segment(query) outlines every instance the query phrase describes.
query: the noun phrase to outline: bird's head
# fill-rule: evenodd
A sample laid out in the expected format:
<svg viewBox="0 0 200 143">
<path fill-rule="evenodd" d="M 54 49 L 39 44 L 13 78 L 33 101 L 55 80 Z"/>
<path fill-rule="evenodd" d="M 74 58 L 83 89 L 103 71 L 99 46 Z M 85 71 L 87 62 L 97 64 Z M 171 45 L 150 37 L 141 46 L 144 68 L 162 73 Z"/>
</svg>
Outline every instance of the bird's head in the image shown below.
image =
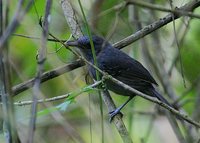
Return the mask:
<svg viewBox="0 0 200 143">
<path fill-rule="evenodd" d="M 72 46 L 78 47 L 84 55 L 88 60 L 92 59 L 93 55 L 92 57 L 92 52 L 91 48 L 90 39 L 88 36 L 81 36 L 78 40 L 74 41 L 69 41 L 68 40 L 67 45 Z M 102 38 L 98 36 L 92 36 L 92 39 L 94 46 L 96 56 L 102 51 L 100 50 L 104 50 L 102 49 L 107 46 L 109 43 L 107 42 Z"/>
</svg>

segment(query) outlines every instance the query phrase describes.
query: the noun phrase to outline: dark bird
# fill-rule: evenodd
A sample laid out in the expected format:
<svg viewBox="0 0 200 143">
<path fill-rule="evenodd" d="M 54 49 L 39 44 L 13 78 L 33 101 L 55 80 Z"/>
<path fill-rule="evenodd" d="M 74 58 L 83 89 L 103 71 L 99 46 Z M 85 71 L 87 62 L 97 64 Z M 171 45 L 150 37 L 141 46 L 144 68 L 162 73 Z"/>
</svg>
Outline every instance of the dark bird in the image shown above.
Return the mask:
<svg viewBox="0 0 200 143">
<path fill-rule="evenodd" d="M 156 91 L 153 85 L 158 85 L 147 69 L 139 62 L 118 49 L 113 47 L 111 44 L 102 38 L 97 36 L 92 36 L 92 40 L 94 45 L 97 61 L 97 64 L 100 69 L 105 72 L 109 74 L 118 80 L 124 83 L 137 90 L 150 96 L 155 97 L 161 101 L 171 106 L 165 98 L 160 94 Z M 83 54 L 86 59 L 92 63 L 94 63 L 90 42 L 90 40 L 88 36 L 82 36 L 76 41 L 69 41 L 66 43 L 70 46 L 74 46 L 79 48 Z M 127 96 L 129 96 L 129 98 L 125 103 L 115 110 L 110 113 L 112 119 L 135 95 L 131 92 L 128 91 L 122 87 L 116 84 L 110 80 L 105 81 L 105 82 L 107 89 L 108 89 L 120 95 Z M 96 73 L 95 69 L 91 66 L 89 66 L 89 72 L 91 76 L 95 79 L 96 79 Z M 102 77 L 101 73 L 100 75 L 100 79 Z"/>
</svg>

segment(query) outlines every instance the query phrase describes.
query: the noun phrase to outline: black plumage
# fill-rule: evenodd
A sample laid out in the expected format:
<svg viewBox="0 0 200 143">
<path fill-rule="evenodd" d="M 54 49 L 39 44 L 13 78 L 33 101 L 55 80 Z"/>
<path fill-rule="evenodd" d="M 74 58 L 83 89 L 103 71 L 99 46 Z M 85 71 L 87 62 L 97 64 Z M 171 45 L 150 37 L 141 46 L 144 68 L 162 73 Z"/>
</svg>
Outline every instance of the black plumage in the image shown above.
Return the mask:
<svg viewBox="0 0 200 143">
<path fill-rule="evenodd" d="M 154 79 L 146 68 L 140 63 L 123 52 L 116 48 L 115 48 L 108 42 L 102 38 L 97 36 L 92 36 L 93 44 L 94 42 L 95 51 L 97 59 L 97 64 L 100 69 L 105 72 L 106 72 L 122 82 L 143 93 L 147 94 L 147 95 L 155 97 L 169 105 L 170 105 L 164 97 L 157 92 L 153 86 L 153 85 L 157 85 L 156 81 Z M 82 36 L 76 41 L 70 41 L 69 40 L 68 45 L 73 46 L 75 46 L 79 48 L 87 60 L 93 63 L 95 63 L 94 62 L 91 49 L 89 37 L 87 36 Z M 118 94 L 131 97 L 127 100 L 127 102 L 111 113 L 111 117 L 112 117 L 118 113 L 119 113 L 122 108 L 135 96 L 133 93 L 128 91 L 122 87 L 116 84 L 110 80 L 107 80 L 105 83 L 107 88 L 112 91 Z M 89 72 L 94 79 L 96 79 L 95 69 L 91 66 L 89 66 Z"/>
</svg>

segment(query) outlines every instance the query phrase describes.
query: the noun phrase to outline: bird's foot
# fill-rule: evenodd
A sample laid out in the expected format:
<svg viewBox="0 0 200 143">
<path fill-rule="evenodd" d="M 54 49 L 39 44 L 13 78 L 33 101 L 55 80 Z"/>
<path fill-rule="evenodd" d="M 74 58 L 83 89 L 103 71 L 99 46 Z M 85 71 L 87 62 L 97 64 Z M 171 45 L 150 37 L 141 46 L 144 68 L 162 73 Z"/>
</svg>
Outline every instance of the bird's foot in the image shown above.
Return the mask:
<svg viewBox="0 0 200 143">
<path fill-rule="evenodd" d="M 123 115 L 120 111 L 119 109 L 116 109 L 110 112 L 109 113 L 110 117 L 109 122 L 111 123 L 114 117 L 118 114 L 121 116 L 122 119 Z"/>
</svg>

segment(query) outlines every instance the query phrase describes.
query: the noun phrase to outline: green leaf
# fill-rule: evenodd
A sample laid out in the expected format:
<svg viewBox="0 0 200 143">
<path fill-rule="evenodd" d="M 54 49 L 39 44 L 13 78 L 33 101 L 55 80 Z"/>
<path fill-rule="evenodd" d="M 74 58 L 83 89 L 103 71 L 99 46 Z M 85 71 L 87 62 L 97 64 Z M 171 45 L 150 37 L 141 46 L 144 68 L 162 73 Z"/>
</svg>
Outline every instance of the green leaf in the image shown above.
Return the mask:
<svg viewBox="0 0 200 143">
<path fill-rule="evenodd" d="M 70 103 L 71 105 L 72 101 L 73 100 L 69 100 L 69 101 L 64 102 L 56 106 L 57 109 L 61 111 L 66 111 L 66 110 Z"/>
<path fill-rule="evenodd" d="M 93 91 L 97 88 L 93 88 L 93 87 L 89 85 L 90 86 L 87 86 L 81 89 L 74 92 L 69 93 L 69 95 L 64 102 L 56 106 L 45 109 L 38 112 L 37 111 L 37 116 L 42 116 L 47 115 L 53 112 L 58 111 L 66 111 L 68 107 L 70 104 L 75 102 L 75 98 L 79 95 L 84 92 L 88 92 L 88 93 Z"/>
<path fill-rule="evenodd" d="M 37 112 L 37 116 L 42 116 L 47 115 L 58 110 L 56 107 L 49 107 L 51 108 L 47 108 L 41 111 Z"/>
<path fill-rule="evenodd" d="M 73 100 L 68 100 L 70 101 L 66 101 L 58 105 L 53 107 L 47 108 L 38 112 L 37 111 L 37 116 L 42 116 L 47 115 L 56 111 L 66 111 L 66 110 L 69 105 L 70 104 L 74 102 Z"/>
</svg>

